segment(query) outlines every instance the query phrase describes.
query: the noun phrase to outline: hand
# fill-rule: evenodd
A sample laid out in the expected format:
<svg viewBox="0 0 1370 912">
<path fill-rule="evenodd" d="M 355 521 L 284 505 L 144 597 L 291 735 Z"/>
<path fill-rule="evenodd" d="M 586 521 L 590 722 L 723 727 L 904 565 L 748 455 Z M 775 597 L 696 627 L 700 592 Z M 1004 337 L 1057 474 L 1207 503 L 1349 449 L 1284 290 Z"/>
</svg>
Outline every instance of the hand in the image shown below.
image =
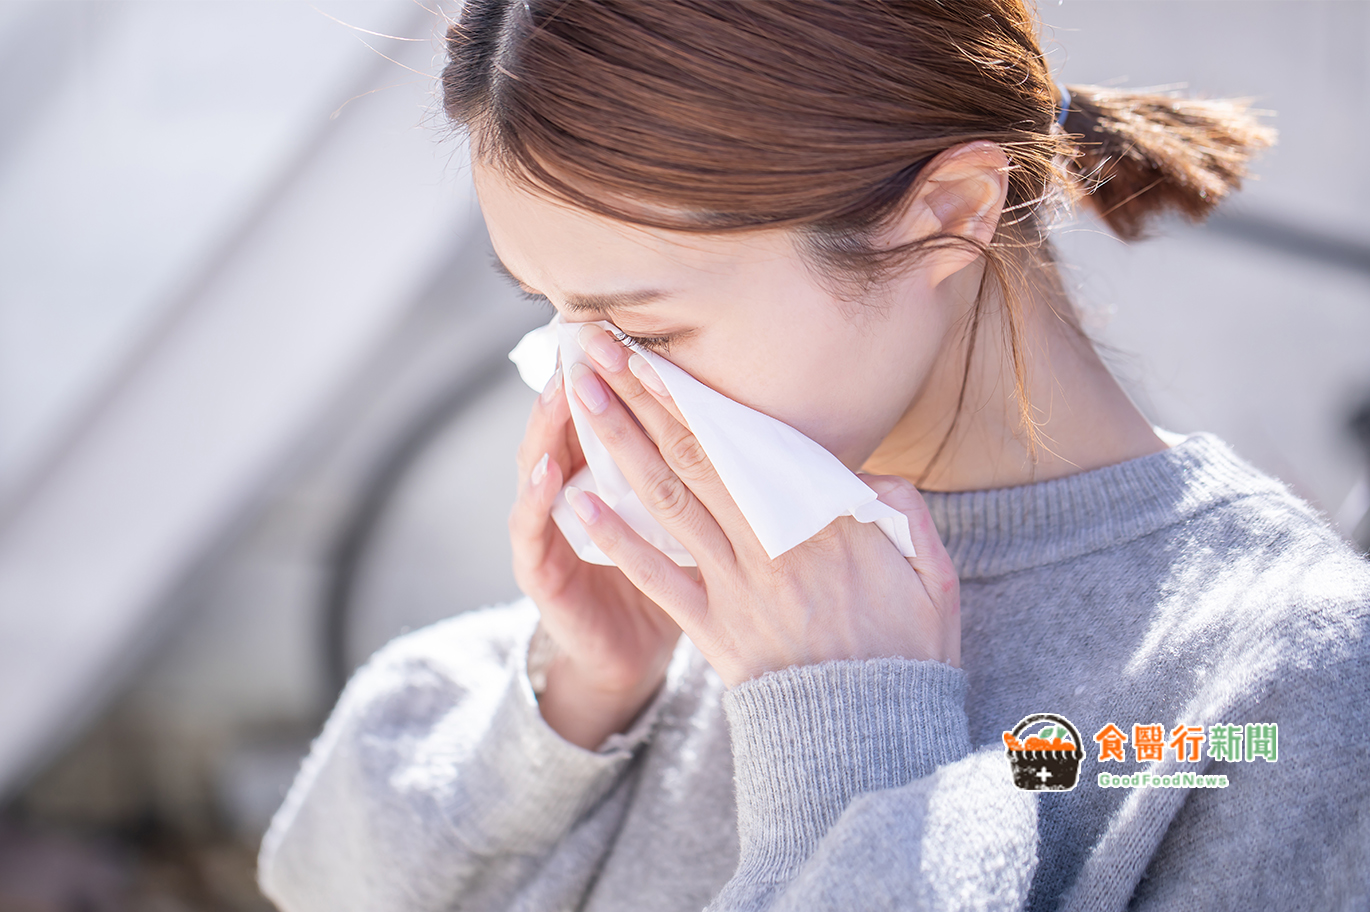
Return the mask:
<svg viewBox="0 0 1370 912">
<path fill-rule="evenodd" d="M 591 749 L 631 720 L 659 686 L 681 631 L 674 621 L 616 567 L 590 564 L 580 560 L 551 519 L 550 508 L 566 476 L 578 471 L 586 462 L 569 419 L 570 413 L 559 370 L 533 407 L 516 459 L 520 478 L 518 494 L 509 518 L 514 574 L 519 588 L 537 604 L 545 630 L 557 644 L 559 653 L 548 670 L 548 690 L 539 704 L 548 723 L 569 740 Z M 534 481 L 533 471 L 546 454 L 546 462 Z"/>
<path fill-rule="evenodd" d="M 905 558 L 875 525 L 840 516 L 812 538 L 771 561 L 646 360 L 636 355 L 629 366 L 628 351 L 599 327 L 587 324 L 580 337 L 597 368 L 575 366 L 571 380 L 591 418 L 592 426 L 646 508 L 697 559 L 697 578 L 645 541 L 593 493 L 568 491 L 572 504 L 593 541 L 651 601 L 663 608 L 701 651 L 729 687 L 773 670 L 831 660 L 888 657 L 942 661 L 960 667 L 959 579 L 920 495 L 911 483 L 897 476 L 862 476 L 882 501 L 908 515 L 917 558 Z M 639 377 L 655 382 L 660 392 L 649 390 Z"/>
</svg>

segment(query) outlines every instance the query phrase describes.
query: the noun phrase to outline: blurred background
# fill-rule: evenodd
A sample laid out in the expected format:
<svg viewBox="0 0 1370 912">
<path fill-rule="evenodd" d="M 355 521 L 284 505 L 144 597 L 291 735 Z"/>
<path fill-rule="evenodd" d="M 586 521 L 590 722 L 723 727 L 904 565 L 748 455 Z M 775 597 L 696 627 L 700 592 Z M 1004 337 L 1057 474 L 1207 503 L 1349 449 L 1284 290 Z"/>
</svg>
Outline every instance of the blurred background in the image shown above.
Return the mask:
<svg viewBox="0 0 1370 912">
<path fill-rule="evenodd" d="M 0 910 L 263 910 L 251 870 L 258 840 L 348 673 L 387 638 L 455 613 L 515 598 L 505 523 L 516 485 L 513 458 L 533 397 L 505 356 L 522 334 L 548 318 L 496 278 L 458 139 L 443 131 L 434 78 L 443 65 L 441 35 L 456 2 L 9 2 L 0 3 Z M 1246 190 L 1206 227 L 1168 224 L 1149 242 L 1125 246 L 1084 217 L 1056 235 L 1089 328 L 1111 346 L 1110 364 L 1152 422 L 1175 432 L 1213 431 L 1310 502 L 1363 553 L 1370 541 L 1370 263 L 1370 2 L 1087 2 L 1042 0 L 1045 42 L 1062 81 L 1140 86 L 1181 84 L 1196 94 L 1250 96 L 1282 133 Z"/>
</svg>

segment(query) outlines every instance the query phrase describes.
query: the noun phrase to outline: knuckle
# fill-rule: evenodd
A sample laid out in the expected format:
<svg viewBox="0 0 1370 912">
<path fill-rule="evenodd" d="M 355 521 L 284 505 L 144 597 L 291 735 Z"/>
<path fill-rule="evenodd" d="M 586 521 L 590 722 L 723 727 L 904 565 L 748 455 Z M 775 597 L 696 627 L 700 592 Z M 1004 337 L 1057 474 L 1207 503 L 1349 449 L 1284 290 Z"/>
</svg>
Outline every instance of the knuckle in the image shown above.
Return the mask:
<svg viewBox="0 0 1370 912">
<path fill-rule="evenodd" d="M 651 562 L 633 562 L 625 572 L 630 578 L 638 590 L 646 594 L 657 593 L 661 592 L 666 578 L 662 568 Z"/>
<path fill-rule="evenodd" d="M 689 432 L 681 435 L 668 445 L 669 459 L 673 466 L 693 476 L 709 465 L 709 460 L 697 437 Z"/>
<path fill-rule="evenodd" d="M 668 472 L 648 485 L 648 506 L 660 516 L 668 520 L 682 519 L 689 507 L 691 495 L 684 483 L 673 472 Z"/>
</svg>

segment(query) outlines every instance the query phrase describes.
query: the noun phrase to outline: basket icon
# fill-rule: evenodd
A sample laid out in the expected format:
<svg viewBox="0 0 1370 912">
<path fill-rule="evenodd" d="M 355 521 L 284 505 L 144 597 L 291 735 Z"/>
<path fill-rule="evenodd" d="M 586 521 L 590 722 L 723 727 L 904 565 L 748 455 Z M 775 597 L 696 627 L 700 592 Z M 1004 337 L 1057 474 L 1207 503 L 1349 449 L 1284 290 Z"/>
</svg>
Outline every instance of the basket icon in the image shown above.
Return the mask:
<svg viewBox="0 0 1370 912">
<path fill-rule="evenodd" d="M 1043 790 L 1070 791 L 1077 785 L 1081 763 L 1085 755 L 1083 743 L 1075 726 L 1065 717 L 1051 713 L 1036 713 L 1023 718 L 1011 731 L 1003 733 L 1015 785 L 1020 789 L 1038 791 Z M 1047 737 L 1031 736 L 1019 741 L 1019 736 L 1030 726 L 1041 722 L 1053 723 L 1045 727 Z M 1070 734 L 1069 741 L 1060 737 L 1065 731 Z"/>
</svg>

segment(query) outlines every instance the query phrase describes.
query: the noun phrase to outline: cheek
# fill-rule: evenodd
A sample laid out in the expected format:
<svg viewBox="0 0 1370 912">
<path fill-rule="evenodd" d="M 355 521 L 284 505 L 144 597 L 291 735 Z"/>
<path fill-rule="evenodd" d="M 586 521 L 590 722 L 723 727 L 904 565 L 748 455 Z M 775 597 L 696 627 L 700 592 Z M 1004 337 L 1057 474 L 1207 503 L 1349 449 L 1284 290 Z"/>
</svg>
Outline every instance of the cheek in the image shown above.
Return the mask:
<svg viewBox="0 0 1370 912">
<path fill-rule="evenodd" d="M 879 374 L 879 365 L 871 363 L 868 340 L 842 327 L 795 322 L 783 333 L 772 332 L 753 338 L 720 336 L 680 360 L 680 366 L 718 393 L 792 426 L 846 461 L 848 453 L 859 463 L 866 457 L 857 451 L 879 442 L 868 439 L 877 433 L 888 392 L 873 379 Z"/>
</svg>

